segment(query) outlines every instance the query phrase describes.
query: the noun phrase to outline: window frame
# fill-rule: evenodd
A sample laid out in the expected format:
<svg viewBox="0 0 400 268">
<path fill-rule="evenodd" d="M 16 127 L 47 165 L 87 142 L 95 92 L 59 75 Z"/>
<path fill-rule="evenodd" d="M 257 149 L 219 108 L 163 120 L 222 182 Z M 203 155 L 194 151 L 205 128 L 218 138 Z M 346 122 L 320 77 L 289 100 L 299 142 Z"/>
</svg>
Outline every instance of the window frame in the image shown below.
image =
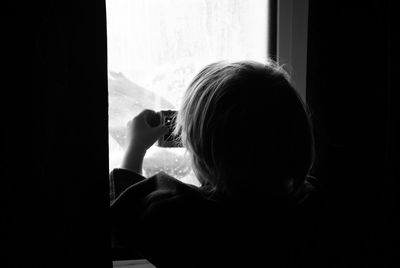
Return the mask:
<svg viewBox="0 0 400 268">
<path fill-rule="evenodd" d="M 280 65 L 284 65 L 286 70 L 291 74 L 292 81 L 304 101 L 306 100 L 306 91 L 307 61 L 308 16 L 309 0 L 271 0 L 270 6 L 276 11 L 276 16 L 272 13 L 275 11 L 270 11 L 271 18 L 276 18 L 276 21 L 272 21 L 270 28 L 276 25 L 276 51 L 269 51 L 276 56 L 276 59 Z M 274 48 L 274 44 L 270 47 Z M 273 35 L 268 38 L 274 37 Z"/>
</svg>

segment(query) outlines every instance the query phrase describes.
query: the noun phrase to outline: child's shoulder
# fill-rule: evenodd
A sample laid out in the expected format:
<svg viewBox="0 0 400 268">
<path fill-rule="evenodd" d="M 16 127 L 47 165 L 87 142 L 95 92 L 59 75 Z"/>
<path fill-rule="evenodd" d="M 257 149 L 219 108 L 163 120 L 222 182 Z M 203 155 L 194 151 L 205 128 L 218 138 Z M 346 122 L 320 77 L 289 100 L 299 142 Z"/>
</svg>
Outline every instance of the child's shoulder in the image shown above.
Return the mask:
<svg viewBox="0 0 400 268">
<path fill-rule="evenodd" d="M 147 183 L 151 184 L 151 188 L 146 198 L 149 203 L 161 202 L 174 204 L 181 203 L 191 203 L 195 202 L 200 203 L 205 203 L 208 201 L 204 196 L 199 188 L 193 185 L 188 184 L 181 181 L 169 175 L 164 172 L 161 172 L 147 179 Z"/>
</svg>

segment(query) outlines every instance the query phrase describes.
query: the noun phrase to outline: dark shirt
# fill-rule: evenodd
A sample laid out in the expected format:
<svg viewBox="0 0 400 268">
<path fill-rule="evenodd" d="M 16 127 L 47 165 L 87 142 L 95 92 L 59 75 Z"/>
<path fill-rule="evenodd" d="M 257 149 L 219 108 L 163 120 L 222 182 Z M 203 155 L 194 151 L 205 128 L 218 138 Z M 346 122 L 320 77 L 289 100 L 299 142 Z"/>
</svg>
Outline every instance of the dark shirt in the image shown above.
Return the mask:
<svg viewBox="0 0 400 268">
<path fill-rule="evenodd" d="M 262 197 L 242 196 L 234 200 L 224 200 L 209 197 L 198 187 L 183 183 L 164 173 L 160 173 L 150 178 L 145 178 L 136 173 L 121 169 L 114 169 L 110 174 L 112 194 L 111 214 L 113 247 L 126 249 L 147 259 L 157 267 L 296 267 L 295 263 L 299 261 L 297 255 L 301 254 L 298 249 L 302 247 L 303 240 L 304 224 L 293 208 L 275 203 Z"/>
</svg>

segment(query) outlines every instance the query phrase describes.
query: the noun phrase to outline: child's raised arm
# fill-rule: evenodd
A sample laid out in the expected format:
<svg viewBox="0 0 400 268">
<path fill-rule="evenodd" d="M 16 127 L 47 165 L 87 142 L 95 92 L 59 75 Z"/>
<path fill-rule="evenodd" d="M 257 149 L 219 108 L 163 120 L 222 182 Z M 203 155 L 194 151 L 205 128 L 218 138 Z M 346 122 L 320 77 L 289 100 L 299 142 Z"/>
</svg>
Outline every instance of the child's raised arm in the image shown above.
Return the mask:
<svg viewBox="0 0 400 268">
<path fill-rule="evenodd" d="M 157 140 L 157 139 L 168 131 L 168 128 L 164 125 L 153 126 L 150 122 L 154 121 L 153 119 L 157 116 L 156 112 L 152 110 L 144 110 L 131 120 L 127 124 L 127 144 L 122 162 L 121 168 L 130 170 L 139 174 L 142 174 L 142 169 L 143 159 L 148 148 L 150 148 Z"/>
</svg>

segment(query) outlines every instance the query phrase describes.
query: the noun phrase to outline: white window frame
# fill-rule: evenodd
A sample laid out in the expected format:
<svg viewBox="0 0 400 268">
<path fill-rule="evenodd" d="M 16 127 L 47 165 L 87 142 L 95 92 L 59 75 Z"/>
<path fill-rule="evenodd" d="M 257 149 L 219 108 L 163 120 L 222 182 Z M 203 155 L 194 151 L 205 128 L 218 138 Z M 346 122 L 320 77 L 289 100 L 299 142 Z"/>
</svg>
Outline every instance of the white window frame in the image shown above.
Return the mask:
<svg viewBox="0 0 400 268">
<path fill-rule="evenodd" d="M 308 14 L 309 0 L 277 0 L 277 60 L 280 65 L 284 65 L 291 75 L 293 83 L 304 101 L 306 100 L 307 50 L 308 20 Z"/>
</svg>

